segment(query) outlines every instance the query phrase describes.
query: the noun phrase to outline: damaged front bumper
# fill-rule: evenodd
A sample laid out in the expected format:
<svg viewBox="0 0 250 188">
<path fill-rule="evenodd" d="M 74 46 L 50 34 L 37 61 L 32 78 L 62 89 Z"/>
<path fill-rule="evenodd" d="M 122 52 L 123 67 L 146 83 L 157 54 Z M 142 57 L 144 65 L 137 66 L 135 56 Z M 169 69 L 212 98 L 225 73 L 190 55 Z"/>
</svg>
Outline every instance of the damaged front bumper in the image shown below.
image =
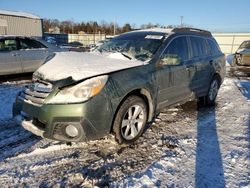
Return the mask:
<svg viewBox="0 0 250 188">
<path fill-rule="evenodd" d="M 43 137 L 44 137 L 45 130 L 42 129 L 37 126 L 33 123 L 33 120 L 26 120 L 24 116 L 20 114 L 20 115 L 15 116 L 15 121 L 25 129 L 29 131 L 38 136 Z"/>
<path fill-rule="evenodd" d="M 78 142 L 82 141 L 99 139 L 106 135 L 110 133 L 111 125 L 113 118 L 114 113 L 112 109 L 110 101 L 102 94 L 101 94 L 83 103 L 77 104 L 45 104 L 38 106 L 18 96 L 13 106 L 13 115 L 15 118 L 17 123 L 22 126 L 27 130 L 31 132 L 36 135 L 46 138 L 54 140 L 72 142 Z M 68 132 L 72 132 L 72 130 L 68 131 L 66 130 L 69 125 L 73 127 L 73 131 L 75 131 L 76 136 L 69 136 Z"/>
</svg>

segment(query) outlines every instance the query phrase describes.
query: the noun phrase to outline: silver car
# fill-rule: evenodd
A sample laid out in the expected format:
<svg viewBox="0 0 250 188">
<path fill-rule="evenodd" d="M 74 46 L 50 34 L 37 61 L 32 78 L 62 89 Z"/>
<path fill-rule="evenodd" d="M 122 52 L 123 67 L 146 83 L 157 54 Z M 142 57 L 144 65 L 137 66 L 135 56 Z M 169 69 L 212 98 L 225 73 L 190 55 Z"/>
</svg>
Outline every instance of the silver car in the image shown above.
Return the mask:
<svg viewBox="0 0 250 188">
<path fill-rule="evenodd" d="M 0 75 L 5 75 L 21 73 L 33 72 L 38 68 L 44 63 L 45 63 L 47 59 L 53 56 L 53 51 L 55 51 L 54 49 L 52 50 L 47 46 L 43 43 L 33 38 L 26 37 L 10 36 L 0 36 Z"/>
</svg>

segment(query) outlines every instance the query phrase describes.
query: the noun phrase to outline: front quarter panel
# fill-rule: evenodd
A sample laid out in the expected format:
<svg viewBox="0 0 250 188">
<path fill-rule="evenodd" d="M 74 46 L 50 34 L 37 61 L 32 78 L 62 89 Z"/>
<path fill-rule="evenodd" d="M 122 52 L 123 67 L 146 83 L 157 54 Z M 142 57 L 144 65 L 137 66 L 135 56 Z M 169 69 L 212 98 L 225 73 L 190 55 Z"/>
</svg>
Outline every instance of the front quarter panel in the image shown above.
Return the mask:
<svg viewBox="0 0 250 188">
<path fill-rule="evenodd" d="M 111 74 L 108 82 L 105 88 L 106 93 L 108 93 L 110 97 L 113 110 L 115 112 L 124 99 L 132 92 L 138 90 L 144 90 L 151 95 L 152 103 L 152 101 L 156 101 L 156 92 L 157 88 L 155 84 L 155 76 L 154 72 L 155 72 L 154 64 L 152 63 L 153 64 L 149 64 L 133 68 L 132 68 L 117 72 Z"/>
</svg>

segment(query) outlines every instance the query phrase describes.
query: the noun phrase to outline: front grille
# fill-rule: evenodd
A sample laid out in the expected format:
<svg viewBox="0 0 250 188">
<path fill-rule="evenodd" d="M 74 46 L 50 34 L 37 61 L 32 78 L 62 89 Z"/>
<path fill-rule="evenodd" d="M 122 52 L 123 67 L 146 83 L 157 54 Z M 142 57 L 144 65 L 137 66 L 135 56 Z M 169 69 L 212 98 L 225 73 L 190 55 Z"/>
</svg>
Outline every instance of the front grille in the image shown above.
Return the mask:
<svg viewBox="0 0 250 188">
<path fill-rule="evenodd" d="M 36 81 L 36 82 L 29 86 L 25 88 L 23 92 L 20 95 L 20 97 L 28 102 L 29 102 L 35 105 L 40 106 L 42 105 L 49 94 L 51 93 L 52 89 L 52 84 L 40 81 Z"/>
</svg>

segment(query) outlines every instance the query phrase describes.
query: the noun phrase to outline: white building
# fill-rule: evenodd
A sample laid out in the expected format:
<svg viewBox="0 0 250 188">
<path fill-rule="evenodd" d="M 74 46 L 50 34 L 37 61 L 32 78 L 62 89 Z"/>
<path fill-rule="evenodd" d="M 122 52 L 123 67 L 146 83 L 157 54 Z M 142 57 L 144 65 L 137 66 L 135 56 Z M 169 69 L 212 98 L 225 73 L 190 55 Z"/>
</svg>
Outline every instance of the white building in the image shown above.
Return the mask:
<svg viewBox="0 0 250 188">
<path fill-rule="evenodd" d="M 41 18 L 35 15 L 23 12 L 0 10 L 0 35 L 10 35 L 29 36 L 33 36 L 42 37 L 43 33 L 42 20 Z"/>
</svg>

